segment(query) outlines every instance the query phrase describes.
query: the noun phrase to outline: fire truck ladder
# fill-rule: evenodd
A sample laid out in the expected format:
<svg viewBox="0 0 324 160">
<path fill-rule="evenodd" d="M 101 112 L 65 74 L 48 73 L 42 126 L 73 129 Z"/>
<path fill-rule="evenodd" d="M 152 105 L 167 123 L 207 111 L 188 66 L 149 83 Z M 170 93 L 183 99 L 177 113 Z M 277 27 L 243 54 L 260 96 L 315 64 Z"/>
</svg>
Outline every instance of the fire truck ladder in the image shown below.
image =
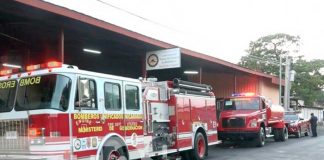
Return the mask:
<svg viewBox="0 0 324 160">
<path fill-rule="evenodd" d="M 182 94 L 199 95 L 206 96 L 210 96 L 212 95 L 211 90 L 212 90 L 212 86 L 204 84 L 197 83 L 186 81 L 181 80 L 177 78 L 176 77 L 173 81 L 174 88 L 175 88 L 173 92 L 176 93 Z"/>
</svg>

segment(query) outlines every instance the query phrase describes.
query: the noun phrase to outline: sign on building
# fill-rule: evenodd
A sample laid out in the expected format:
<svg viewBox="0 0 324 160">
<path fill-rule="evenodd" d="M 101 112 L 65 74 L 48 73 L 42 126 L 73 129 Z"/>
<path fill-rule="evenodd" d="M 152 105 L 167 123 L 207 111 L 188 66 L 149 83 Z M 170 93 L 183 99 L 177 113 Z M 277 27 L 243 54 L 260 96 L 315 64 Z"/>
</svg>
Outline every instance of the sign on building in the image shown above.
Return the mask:
<svg viewBox="0 0 324 160">
<path fill-rule="evenodd" d="M 181 67 L 181 55 L 180 48 L 176 48 L 172 49 L 168 49 L 155 51 L 147 52 L 146 55 L 146 70 L 155 70 L 173 68 L 177 68 Z"/>
</svg>

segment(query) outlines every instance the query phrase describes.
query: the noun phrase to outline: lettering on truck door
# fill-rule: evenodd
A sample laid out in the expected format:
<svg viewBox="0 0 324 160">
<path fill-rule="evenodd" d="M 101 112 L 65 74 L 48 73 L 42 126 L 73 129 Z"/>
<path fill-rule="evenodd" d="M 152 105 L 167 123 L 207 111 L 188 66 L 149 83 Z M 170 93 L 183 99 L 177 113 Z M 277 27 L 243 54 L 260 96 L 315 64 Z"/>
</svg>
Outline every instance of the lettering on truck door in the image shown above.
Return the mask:
<svg viewBox="0 0 324 160">
<path fill-rule="evenodd" d="M 103 83 L 103 103 L 104 107 L 103 111 L 104 115 L 102 119 L 102 120 L 107 129 L 106 134 L 115 133 L 123 137 L 125 136 L 124 125 L 125 127 L 124 118 L 124 107 L 122 101 L 123 97 L 122 92 L 123 89 L 122 82 L 117 80 L 105 80 Z"/>
<path fill-rule="evenodd" d="M 144 140 L 143 129 L 144 131 L 143 122 L 143 117 L 144 119 L 143 112 L 142 101 L 141 86 L 139 83 L 135 83 L 125 82 L 123 86 L 124 86 L 124 102 L 125 106 L 124 113 L 125 114 L 124 119 L 124 123 L 125 125 L 121 129 L 125 131 L 125 138 L 126 144 L 128 147 L 129 154 L 131 158 L 135 157 L 139 157 L 139 156 L 144 154 L 143 152 L 144 144 Z"/>
<path fill-rule="evenodd" d="M 99 145 L 100 139 L 104 134 L 104 126 L 100 122 L 102 110 L 102 107 L 99 102 L 98 97 L 97 86 L 99 85 L 98 80 L 92 77 L 80 76 L 77 84 L 75 97 L 74 108 L 72 112 L 72 135 L 73 141 L 72 139 L 73 154 L 78 157 L 86 157 L 96 155 L 97 150 Z"/>
</svg>

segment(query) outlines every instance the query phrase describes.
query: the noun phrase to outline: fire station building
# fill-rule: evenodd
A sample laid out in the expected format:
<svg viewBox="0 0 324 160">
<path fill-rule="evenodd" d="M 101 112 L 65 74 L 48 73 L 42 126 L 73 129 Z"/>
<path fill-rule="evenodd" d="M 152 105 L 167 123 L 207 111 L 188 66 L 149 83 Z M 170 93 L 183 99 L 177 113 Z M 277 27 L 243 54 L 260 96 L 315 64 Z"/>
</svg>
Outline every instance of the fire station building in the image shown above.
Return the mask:
<svg viewBox="0 0 324 160">
<path fill-rule="evenodd" d="M 244 68 L 232 63 L 201 53 L 197 52 L 163 41 L 133 31 L 113 24 L 106 20 L 95 17 L 55 4 L 40 0 L 26 1 L 28 0 L 18 0 L 14 1 L 0 1 L 0 58 L 1 68 L 10 67 L 8 64 L 14 64 L 22 67 L 32 64 L 37 64 L 51 60 L 61 61 L 67 64 L 75 65 L 82 69 L 104 73 L 134 78 L 145 77 L 155 77 L 161 80 L 171 80 L 174 78 L 178 78 L 212 85 L 217 98 L 228 97 L 233 93 L 246 92 L 253 92 L 270 98 L 274 104 L 279 104 L 279 79 L 276 77 Z M 180 67 L 155 70 L 147 70 L 146 66 L 148 62 L 147 55 L 148 52 L 174 48 L 180 48 Z M 188 74 L 188 70 L 195 70 L 194 74 Z"/>
</svg>

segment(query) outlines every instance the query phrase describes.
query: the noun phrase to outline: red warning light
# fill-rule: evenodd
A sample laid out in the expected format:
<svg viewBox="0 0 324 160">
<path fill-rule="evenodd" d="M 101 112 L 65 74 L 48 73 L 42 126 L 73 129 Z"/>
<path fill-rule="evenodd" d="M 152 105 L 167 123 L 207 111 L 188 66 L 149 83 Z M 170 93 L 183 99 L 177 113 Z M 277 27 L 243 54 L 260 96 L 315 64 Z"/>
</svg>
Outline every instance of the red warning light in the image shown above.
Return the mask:
<svg viewBox="0 0 324 160">
<path fill-rule="evenodd" d="M 44 65 L 44 68 L 57 68 L 62 67 L 62 63 L 60 62 L 55 61 L 52 61 L 48 62 L 42 65 Z M 43 66 L 42 67 L 43 69 Z"/>
<path fill-rule="evenodd" d="M 46 69 L 57 68 L 62 67 L 62 63 L 61 62 L 53 61 L 49 61 L 51 62 L 43 63 L 44 64 L 31 65 L 27 66 L 26 69 L 27 71 L 31 71 L 41 69 Z"/>
<path fill-rule="evenodd" d="M 234 97 L 249 97 L 257 95 L 256 94 L 252 92 L 249 92 L 245 93 L 235 93 L 231 95 Z"/>
<path fill-rule="evenodd" d="M 36 70 L 41 68 L 40 64 L 36 64 L 38 65 L 30 65 L 26 67 L 27 72 L 28 71 L 31 71 Z"/>
<path fill-rule="evenodd" d="M 3 69 L 5 70 L 0 70 L 0 76 L 4 76 L 19 72 L 19 69 Z"/>
</svg>

